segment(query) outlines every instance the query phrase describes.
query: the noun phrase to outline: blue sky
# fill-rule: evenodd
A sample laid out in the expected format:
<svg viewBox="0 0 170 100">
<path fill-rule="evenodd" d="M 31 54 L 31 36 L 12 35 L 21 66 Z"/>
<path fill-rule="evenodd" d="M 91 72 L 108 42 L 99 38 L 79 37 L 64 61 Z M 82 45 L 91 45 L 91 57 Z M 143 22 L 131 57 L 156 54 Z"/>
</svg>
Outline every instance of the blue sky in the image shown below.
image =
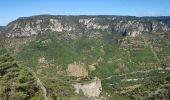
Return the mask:
<svg viewBox="0 0 170 100">
<path fill-rule="evenodd" d="M 140 16 L 170 16 L 170 0 L 0 0 L 0 25 L 6 25 L 11 21 L 16 19 L 19 17 L 37 15 L 43 14 L 62 15 L 121 15 Z"/>
</svg>

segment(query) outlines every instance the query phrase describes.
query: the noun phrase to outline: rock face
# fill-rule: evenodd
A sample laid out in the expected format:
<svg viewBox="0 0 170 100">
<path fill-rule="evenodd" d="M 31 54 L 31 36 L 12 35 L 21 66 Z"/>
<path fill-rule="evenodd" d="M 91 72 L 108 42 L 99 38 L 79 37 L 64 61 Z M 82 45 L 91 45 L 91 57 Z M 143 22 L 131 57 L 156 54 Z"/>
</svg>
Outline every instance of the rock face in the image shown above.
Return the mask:
<svg viewBox="0 0 170 100">
<path fill-rule="evenodd" d="M 40 16 L 24 17 L 20 18 L 8 24 L 4 31 L 7 35 L 9 37 L 16 37 L 28 36 L 37 35 L 38 33 L 53 32 L 72 32 L 73 34 L 78 33 L 86 33 L 87 31 L 97 31 L 92 33 L 97 35 L 101 34 L 97 32 L 98 31 L 106 31 L 124 33 L 124 35 L 133 36 L 147 32 L 165 31 L 169 31 L 170 29 L 170 17 L 140 17 L 120 16 L 63 16 L 45 15 L 38 15 Z"/>
<path fill-rule="evenodd" d="M 81 89 L 82 91 L 83 92 L 85 96 L 90 97 L 99 97 L 100 94 L 102 90 L 101 81 L 101 80 L 96 77 L 91 81 L 92 82 L 82 84 L 78 83 L 74 85 L 75 89 L 76 89 L 76 93 L 78 93 L 80 92 Z"/>
</svg>

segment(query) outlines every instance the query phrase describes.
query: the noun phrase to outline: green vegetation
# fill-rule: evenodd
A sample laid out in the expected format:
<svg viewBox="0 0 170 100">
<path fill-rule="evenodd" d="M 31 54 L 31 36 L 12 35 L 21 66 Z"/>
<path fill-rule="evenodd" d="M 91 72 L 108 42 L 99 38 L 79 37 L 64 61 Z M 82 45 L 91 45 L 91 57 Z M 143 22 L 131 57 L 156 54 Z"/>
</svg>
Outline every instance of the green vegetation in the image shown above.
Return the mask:
<svg viewBox="0 0 170 100">
<path fill-rule="evenodd" d="M 94 77 L 101 79 L 102 91 L 98 98 L 109 100 L 153 100 L 157 99 L 162 100 L 170 100 L 170 32 L 166 31 L 170 26 L 169 17 L 149 17 L 111 16 L 59 16 L 43 15 L 41 16 L 35 16 L 23 18 L 19 18 L 18 20 L 11 22 L 5 31 L 1 31 L 0 36 L 0 100 L 76 100 L 93 99 L 86 96 L 81 89 L 79 94 L 77 94 L 73 85 L 77 83 L 81 83 L 85 84 L 91 82 Z M 83 73 L 82 69 L 88 71 L 88 77 L 77 77 L 69 76 L 68 65 L 73 65 L 73 71 Z M 27 25 L 31 28 L 31 32 L 34 32 L 33 30 L 38 30 L 39 34 L 37 35 L 27 37 L 30 32 L 25 32 Z M 63 26 L 63 32 L 50 32 L 56 29 L 51 30 L 49 29 L 58 27 L 57 23 L 61 23 L 61 27 Z M 15 37 L 11 37 L 5 38 L 6 33 Z M 74 66 L 78 67 L 81 65 L 85 68 L 76 69 Z M 143 33 L 133 37 L 133 36 L 133 31 L 134 34 Z M 19 25 L 16 28 L 16 23 Z"/>
<path fill-rule="evenodd" d="M 89 80 L 96 76 L 102 79 L 102 85 L 103 89 L 101 95 L 111 99 L 152 99 L 156 97 L 162 99 L 168 99 L 169 79 L 170 73 L 168 69 L 170 59 L 168 58 L 169 56 L 168 50 L 170 50 L 169 45 L 169 38 L 167 38 L 168 34 L 166 33 L 162 34 L 158 34 L 154 33 L 135 37 L 122 37 L 122 35 L 103 32 L 101 37 L 97 37 L 89 38 L 85 35 L 82 37 L 77 36 L 76 39 L 72 39 L 67 36 L 67 33 L 56 33 L 40 34 L 31 42 L 28 45 L 19 47 L 20 52 L 15 53 L 15 57 L 19 62 L 25 66 L 30 66 L 34 71 L 46 87 L 47 91 L 47 97 L 53 99 L 63 99 L 64 96 L 66 100 L 69 98 L 75 99 L 82 98 L 81 94 L 75 94 L 75 90 L 72 85 L 77 82 L 76 78 L 72 77 L 68 77 L 66 71 L 68 64 L 75 62 L 80 62 L 84 63 L 85 67 L 89 71 L 89 75 L 87 79 L 82 79 L 81 81 Z M 89 64 L 94 64 L 97 70 L 90 71 L 88 67 Z M 39 59 L 45 58 L 43 65 L 39 65 Z M 167 39 L 162 38 L 164 34 Z"/>
<path fill-rule="evenodd" d="M 149 26 L 155 22 L 159 22 L 160 18 L 151 18 L 148 20 L 144 18 L 130 17 L 117 17 L 116 20 L 111 20 L 114 16 L 102 16 L 100 17 L 107 17 L 100 20 L 98 16 L 81 16 L 81 18 L 90 18 L 97 17 L 93 22 L 98 22 L 102 25 L 107 25 L 109 22 L 109 26 L 108 30 L 86 29 L 83 24 L 78 23 L 79 16 L 45 16 L 39 16 L 28 18 L 21 18 L 16 21 L 21 22 L 34 22 L 38 19 L 44 20 L 48 18 L 62 19 L 61 24 L 64 25 L 74 25 L 77 31 L 63 32 L 59 32 L 55 33 L 48 30 L 44 33 L 40 33 L 36 36 L 26 37 L 3 38 L 5 34 L 0 34 L 0 55 L 2 55 L 0 58 L 0 99 L 5 100 L 9 99 L 20 100 L 40 100 L 46 98 L 49 100 L 74 100 L 86 98 L 81 90 L 80 94 L 76 94 L 73 84 L 80 82 L 86 82 L 96 77 L 100 78 L 102 81 L 102 92 L 100 96 L 112 100 L 124 100 L 128 99 L 132 100 L 141 99 L 163 99 L 168 100 L 170 93 L 170 41 L 170 37 L 169 32 L 162 32 L 159 30 L 153 33 L 151 31 L 153 27 Z M 149 32 L 135 37 L 126 36 L 128 31 L 134 30 L 132 29 L 128 29 L 123 32 L 116 32 L 114 23 L 123 25 L 127 23 L 132 23 L 137 20 L 146 27 L 150 27 Z M 82 63 L 85 68 L 88 72 L 88 77 L 80 77 L 80 78 L 68 76 L 67 71 L 68 64 L 76 63 Z M 47 19 L 41 26 L 41 28 L 46 28 L 50 23 Z M 169 24 L 166 18 L 161 18 L 164 23 Z M 95 67 L 93 71 L 89 69 L 89 65 L 93 65 Z M 14 55 L 12 57 L 6 53 L 7 51 Z M 29 24 L 32 28 L 36 26 Z M 18 65 L 18 63 L 23 65 L 24 66 Z M 121 19 L 123 23 L 120 23 Z"/>
<path fill-rule="evenodd" d="M 0 90 L 0 99 L 3 100 L 28 100 L 32 98 L 33 97 L 37 97 L 42 98 L 41 91 L 40 87 L 37 85 L 37 81 L 35 77 L 31 71 L 25 67 L 21 66 L 19 66 L 15 60 L 9 54 L 5 54 L 0 56 Z"/>
</svg>

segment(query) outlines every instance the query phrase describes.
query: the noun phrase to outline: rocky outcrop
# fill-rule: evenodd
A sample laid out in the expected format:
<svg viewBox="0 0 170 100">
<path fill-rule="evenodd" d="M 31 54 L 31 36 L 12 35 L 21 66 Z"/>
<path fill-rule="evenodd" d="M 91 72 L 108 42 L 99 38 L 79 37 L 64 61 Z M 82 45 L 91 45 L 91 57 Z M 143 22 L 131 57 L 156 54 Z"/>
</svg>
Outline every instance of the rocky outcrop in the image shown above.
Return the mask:
<svg viewBox="0 0 170 100">
<path fill-rule="evenodd" d="M 83 24 L 84 25 L 86 29 L 98 29 L 105 30 L 109 28 L 109 25 L 100 25 L 100 23 L 98 23 L 96 18 L 90 18 L 86 19 L 79 19 L 79 23 Z"/>
<path fill-rule="evenodd" d="M 69 31 L 75 30 L 74 26 L 69 26 L 65 24 L 63 25 L 61 24 L 61 20 L 55 19 L 49 19 L 47 20 L 32 20 L 26 21 L 28 20 L 22 21 L 17 21 L 13 23 L 8 25 L 6 29 L 7 33 L 8 38 L 9 37 L 12 37 L 19 36 L 19 37 L 23 36 L 27 36 L 38 35 L 36 34 L 48 31 L 56 32 Z M 24 20 L 23 18 L 22 20 Z"/>
<path fill-rule="evenodd" d="M 99 96 L 102 90 L 101 81 L 101 80 L 96 77 L 91 81 L 92 82 L 80 84 L 80 83 L 75 84 L 74 86 L 76 90 L 76 93 L 79 93 L 81 89 L 82 91 L 86 97 L 99 97 Z"/>
<path fill-rule="evenodd" d="M 127 33 L 124 35 L 132 36 L 136 36 L 136 35 L 148 32 L 166 31 L 170 31 L 170 20 L 166 20 L 166 19 L 170 19 L 169 17 L 157 17 L 153 18 L 147 17 L 140 17 L 120 16 L 61 16 L 45 15 L 42 15 L 38 16 L 26 17 L 20 18 L 8 24 L 4 31 L 5 31 L 7 37 L 13 37 L 18 36 L 16 37 L 28 36 L 37 35 L 38 33 L 55 32 L 72 32 L 72 34 L 81 33 L 85 33 L 89 31 L 97 31 L 92 33 L 98 33 L 98 31 L 108 31 L 112 32 Z"/>
</svg>

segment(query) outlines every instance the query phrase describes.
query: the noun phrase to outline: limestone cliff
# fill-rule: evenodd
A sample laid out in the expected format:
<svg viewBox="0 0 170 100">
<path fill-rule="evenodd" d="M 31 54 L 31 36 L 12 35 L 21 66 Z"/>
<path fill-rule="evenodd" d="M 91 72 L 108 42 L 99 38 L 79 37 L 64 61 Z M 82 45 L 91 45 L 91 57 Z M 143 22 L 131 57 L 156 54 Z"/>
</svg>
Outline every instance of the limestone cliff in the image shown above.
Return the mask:
<svg viewBox="0 0 170 100">
<path fill-rule="evenodd" d="M 42 15 L 38 15 L 40 16 L 24 17 L 20 18 L 8 24 L 4 31 L 7 35 L 9 37 L 16 37 L 37 35 L 39 33 L 52 32 L 66 32 L 77 33 L 82 34 L 87 32 L 88 31 L 97 31 L 92 33 L 97 35 L 100 34 L 98 31 L 106 31 L 117 32 L 121 33 L 125 35 L 136 36 L 136 35 L 148 32 L 165 31 L 169 31 L 170 29 L 169 20 L 166 21 L 165 19 L 170 19 L 169 17 L 165 18 L 157 17 L 153 18 L 149 17 L 140 17 L 120 16 L 66 16 Z M 157 19 L 160 18 L 159 20 Z"/>
</svg>

